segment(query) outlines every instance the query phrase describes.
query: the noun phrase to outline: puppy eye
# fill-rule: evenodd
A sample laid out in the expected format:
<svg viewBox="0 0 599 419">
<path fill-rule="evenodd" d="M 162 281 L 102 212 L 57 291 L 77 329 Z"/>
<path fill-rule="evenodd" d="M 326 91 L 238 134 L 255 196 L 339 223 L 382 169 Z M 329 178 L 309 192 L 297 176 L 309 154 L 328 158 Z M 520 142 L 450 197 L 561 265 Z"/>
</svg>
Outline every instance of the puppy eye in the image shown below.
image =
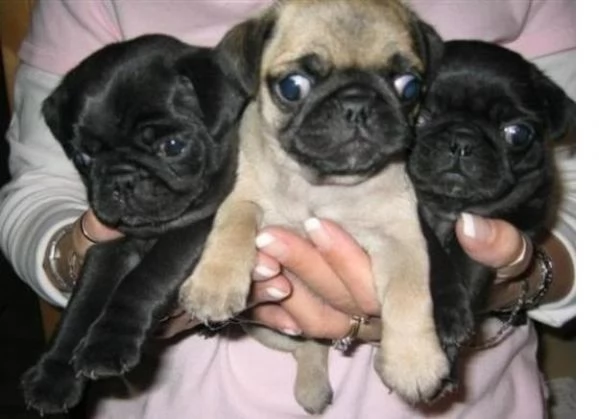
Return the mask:
<svg viewBox="0 0 599 419">
<path fill-rule="evenodd" d="M 276 83 L 276 90 L 278 95 L 285 100 L 289 102 L 296 102 L 305 98 L 310 91 L 312 84 L 310 79 L 300 74 L 295 73 L 287 76 Z"/>
<path fill-rule="evenodd" d="M 410 102 L 416 99 L 420 96 L 421 88 L 421 83 L 419 79 L 415 75 L 411 74 L 404 74 L 394 79 L 393 84 L 402 101 Z"/>
<path fill-rule="evenodd" d="M 187 143 L 179 139 L 173 138 L 168 138 L 160 144 L 159 149 L 159 153 L 164 156 L 169 157 L 174 157 L 178 156 L 182 154 L 186 148 Z"/>
<path fill-rule="evenodd" d="M 534 137 L 535 133 L 533 128 L 526 124 L 514 124 L 503 127 L 503 135 L 505 139 L 511 146 L 516 147 L 522 147 L 527 145 L 531 142 Z"/>
</svg>

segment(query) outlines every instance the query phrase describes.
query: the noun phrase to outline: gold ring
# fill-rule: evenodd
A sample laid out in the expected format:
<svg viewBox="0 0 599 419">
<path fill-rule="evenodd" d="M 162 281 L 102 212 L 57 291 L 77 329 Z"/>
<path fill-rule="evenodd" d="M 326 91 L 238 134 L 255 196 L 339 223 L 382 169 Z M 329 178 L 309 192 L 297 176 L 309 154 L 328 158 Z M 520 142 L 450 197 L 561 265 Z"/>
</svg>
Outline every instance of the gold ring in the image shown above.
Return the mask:
<svg viewBox="0 0 599 419">
<path fill-rule="evenodd" d="M 346 336 L 340 339 L 333 341 L 333 348 L 342 352 L 347 352 L 351 348 L 354 343 L 359 332 L 361 325 L 369 323 L 369 318 L 355 315 L 352 315 L 350 319 L 350 328 Z"/>
</svg>

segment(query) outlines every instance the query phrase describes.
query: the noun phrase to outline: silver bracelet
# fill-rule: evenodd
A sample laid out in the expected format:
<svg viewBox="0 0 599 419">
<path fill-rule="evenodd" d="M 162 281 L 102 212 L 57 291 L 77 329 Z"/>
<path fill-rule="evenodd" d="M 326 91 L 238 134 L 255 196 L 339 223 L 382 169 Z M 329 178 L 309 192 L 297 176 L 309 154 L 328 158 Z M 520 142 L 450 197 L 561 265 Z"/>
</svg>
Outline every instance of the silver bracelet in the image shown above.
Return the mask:
<svg viewBox="0 0 599 419">
<path fill-rule="evenodd" d="M 546 294 L 554 279 L 553 270 L 553 261 L 546 251 L 540 247 L 536 246 L 535 245 L 533 259 L 539 266 L 541 274 L 541 280 L 537 289 L 536 293 L 525 301 L 524 308 L 526 310 L 532 309 L 537 307 L 542 299 Z"/>
</svg>

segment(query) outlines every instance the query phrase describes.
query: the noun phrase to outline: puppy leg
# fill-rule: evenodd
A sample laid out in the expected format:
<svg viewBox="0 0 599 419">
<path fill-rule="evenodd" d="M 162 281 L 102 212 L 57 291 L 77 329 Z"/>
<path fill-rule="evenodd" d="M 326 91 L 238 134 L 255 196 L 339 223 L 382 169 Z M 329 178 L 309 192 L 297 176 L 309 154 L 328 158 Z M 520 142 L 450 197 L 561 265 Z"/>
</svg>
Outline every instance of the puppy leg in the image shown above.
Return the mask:
<svg viewBox="0 0 599 419">
<path fill-rule="evenodd" d="M 460 348 L 471 336 L 474 331 L 474 315 L 472 303 L 472 299 L 467 281 L 468 276 L 462 268 L 471 264 L 452 232 L 450 239 L 445 241 L 450 243 L 444 248 L 439 241 L 437 237 L 425 221 L 421 219 L 423 233 L 427 243 L 427 251 L 430 263 L 430 282 L 434 311 L 434 317 L 437 331 L 441 344 L 451 364 L 451 375 L 445 390 L 452 390 L 457 384 L 457 360 Z"/>
<path fill-rule="evenodd" d="M 180 301 L 183 307 L 196 318 L 203 322 L 215 322 L 228 320 L 246 308 L 247 300 L 251 284 L 250 275 L 256 260 L 255 236 L 257 232 L 261 211 L 257 205 L 249 201 L 237 201 L 228 198 L 220 208 L 217 214 L 214 227 L 208 239 L 202 258 L 180 290 Z"/>
<path fill-rule="evenodd" d="M 203 246 L 210 230 L 211 224 L 210 220 L 203 220 L 194 224 L 164 233 L 146 254 L 139 264 L 122 280 L 108 302 L 101 315 L 92 326 L 76 350 L 74 358 L 74 366 L 75 370 L 92 379 L 123 374 L 138 364 L 143 345 L 157 319 L 161 317 L 179 286 L 187 276 L 199 258 Z"/>
<path fill-rule="evenodd" d="M 305 340 L 299 344 L 298 348 L 292 352 L 297 362 L 297 372 L 294 391 L 295 397 L 299 404 L 310 414 L 320 414 L 332 403 L 333 395 L 333 391 L 329 382 L 328 371 L 328 364 L 329 346 L 313 340 Z"/>
<path fill-rule="evenodd" d="M 80 401 L 86 381 L 86 377 L 78 376 L 70 363 L 74 349 L 101 311 L 104 305 L 122 277 L 139 261 L 139 249 L 135 243 L 123 239 L 120 241 L 96 245 L 89 250 L 79 279 L 69 303 L 62 316 L 57 331 L 47 352 L 43 354 L 40 360 L 23 375 L 21 383 L 26 404 L 44 414 L 62 412 L 74 406 Z"/>
<path fill-rule="evenodd" d="M 450 365 L 438 339 L 433 317 L 433 308 L 429 288 L 428 260 L 423 251 L 393 241 L 389 241 L 371 253 L 376 256 L 372 260 L 377 290 L 382 303 L 382 316 L 383 326 L 381 344 L 375 360 L 375 368 L 386 385 L 408 401 L 413 403 L 430 400 L 439 392 L 450 371 Z"/>
<path fill-rule="evenodd" d="M 294 389 L 295 398 L 302 407 L 310 414 L 321 414 L 332 401 L 333 393 L 328 376 L 328 362 L 329 346 L 314 340 L 310 340 L 299 337 L 293 337 L 287 336 L 262 326 L 245 325 L 244 330 L 254 338 L 266 346 L 276 350 L 292 353 L 297 362 L 297 372 Z"/>
</svg>

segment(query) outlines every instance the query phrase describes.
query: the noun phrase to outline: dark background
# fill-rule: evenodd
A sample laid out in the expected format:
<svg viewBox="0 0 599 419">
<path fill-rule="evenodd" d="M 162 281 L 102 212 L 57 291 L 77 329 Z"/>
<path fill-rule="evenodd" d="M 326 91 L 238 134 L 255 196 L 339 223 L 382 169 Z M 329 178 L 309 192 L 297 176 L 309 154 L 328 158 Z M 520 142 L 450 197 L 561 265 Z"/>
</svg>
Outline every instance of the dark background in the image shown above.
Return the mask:
<svg viewBox="0 0 599 419">
<path fill-rule="evenodd" d="M 0 419 L 11 419 L 40 418 L 34 412 L 26 410 L 18 386 L 19 377 L 26 368 L 33 364 L 41 353 L 44 345 L 44 339 L 38 302 L 36 295 L 18 278 L 0 251 Z M 3 138 L 9 123 L 10 117 L 4 79 L 4 71 L 0 59 L 0 186 L 5 184 L 9 178 L 7 163 L 8 153 L 8 144 Z"/>
</svg>

